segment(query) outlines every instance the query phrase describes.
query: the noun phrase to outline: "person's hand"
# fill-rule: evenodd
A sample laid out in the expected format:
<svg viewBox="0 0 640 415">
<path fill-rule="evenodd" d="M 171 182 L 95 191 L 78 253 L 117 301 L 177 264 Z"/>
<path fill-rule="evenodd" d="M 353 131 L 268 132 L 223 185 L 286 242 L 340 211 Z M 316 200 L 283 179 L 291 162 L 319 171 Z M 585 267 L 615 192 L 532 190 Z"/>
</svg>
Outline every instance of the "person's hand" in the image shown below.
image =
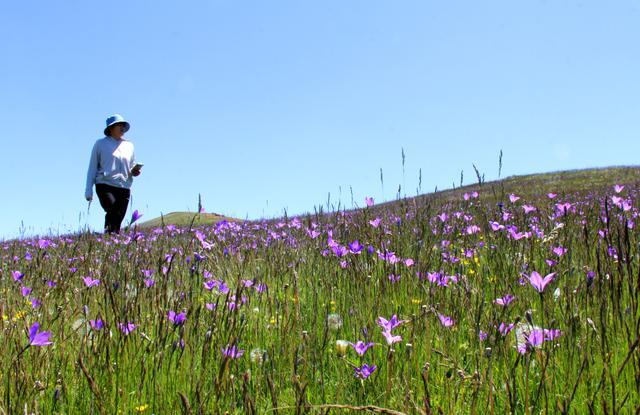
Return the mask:
<svg viewBox="0 0 640 415">
<path fill-rule="evenodd" d="M 93 198 L 93 196 L 91 195 L 86 195 L 85 198 L 88 202 L 91 202 Z"/>
<path fill-rule="evenodd" d="M 135 166 L 131 171 L 132 176 L 136 177 L 140 175 L 141 173 L 140 167 L 139 166 Z"/>
</svg>

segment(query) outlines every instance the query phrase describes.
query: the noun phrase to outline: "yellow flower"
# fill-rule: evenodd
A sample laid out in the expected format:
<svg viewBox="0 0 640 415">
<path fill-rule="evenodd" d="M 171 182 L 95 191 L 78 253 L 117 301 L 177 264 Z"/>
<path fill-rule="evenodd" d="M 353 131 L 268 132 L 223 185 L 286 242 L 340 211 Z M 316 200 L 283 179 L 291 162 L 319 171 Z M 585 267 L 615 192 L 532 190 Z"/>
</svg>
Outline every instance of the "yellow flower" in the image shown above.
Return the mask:
<svg viewBox="0 0 640 415">
<path fill-rule="evenodd" d="M 271 317 L 270 322 L 269 320 L 269 324 L 274 325 L 275 325 L 277 321 L 275 317 Z"/>
<path fill-rule="evenodd" d="M 421 301 L 422 300 L 418 299 L 415 298 L 411 300 L 412 304 L 417 305 L 421 303 Z"/>
<path fill-rule="evenodd" d="M 139 413 L 143 412 L 148 409 L 149 405 L 147 404 L 142 404 L 144 405 L 137 406 L 134 408 L 135 412 Z"/>
</svg>

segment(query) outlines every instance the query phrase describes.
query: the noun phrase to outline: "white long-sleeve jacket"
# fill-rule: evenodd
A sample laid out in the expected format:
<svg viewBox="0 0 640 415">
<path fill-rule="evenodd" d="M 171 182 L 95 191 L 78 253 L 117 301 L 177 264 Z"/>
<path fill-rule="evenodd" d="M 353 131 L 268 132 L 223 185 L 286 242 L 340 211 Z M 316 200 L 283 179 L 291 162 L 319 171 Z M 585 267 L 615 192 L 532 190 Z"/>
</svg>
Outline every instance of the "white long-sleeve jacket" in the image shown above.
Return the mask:
<svg viewBox="0 0 640 415">
<path fill-rule="evenodd" d="M 100 183 L 122 188 L 130 188 L 133 181 L 131 170 L 135 164 L 135 160 L 134 147 L 133 143 L 125 139 L 117 140 L 111 137 L 105 137 L 96 141 L 92 150 L 87 176 L 85 194 L 86 198 L 93 198 L 93 185 Z"/>
</svg>

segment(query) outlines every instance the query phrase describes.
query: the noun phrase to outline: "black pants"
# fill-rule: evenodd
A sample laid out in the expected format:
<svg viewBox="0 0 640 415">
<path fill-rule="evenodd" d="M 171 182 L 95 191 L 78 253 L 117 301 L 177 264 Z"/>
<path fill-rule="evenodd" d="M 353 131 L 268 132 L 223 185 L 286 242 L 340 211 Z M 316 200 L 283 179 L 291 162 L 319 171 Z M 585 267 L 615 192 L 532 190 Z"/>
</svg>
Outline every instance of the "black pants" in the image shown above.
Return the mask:
<svg viewBox="0 0 640 415">
<path fill-rule="evenodd" d="M 130 198 L 130 189 L 121 188 L 103 184 L 96 184 L 96 190 L 101 206 L 106 211 L 104 229 L 106 233 L 118 233 L 125 215 Z"/>
</svg>

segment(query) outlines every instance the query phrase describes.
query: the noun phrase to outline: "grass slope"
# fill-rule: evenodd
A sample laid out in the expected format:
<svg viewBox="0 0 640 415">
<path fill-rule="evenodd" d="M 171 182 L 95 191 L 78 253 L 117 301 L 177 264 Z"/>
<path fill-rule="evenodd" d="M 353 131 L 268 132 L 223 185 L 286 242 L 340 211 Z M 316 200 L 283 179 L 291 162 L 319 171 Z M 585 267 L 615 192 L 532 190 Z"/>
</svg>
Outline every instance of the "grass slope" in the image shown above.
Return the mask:
<svg viewBox="0 0 640 415">
<path fill-rule="evenodd" d="M 488 196 L 496 200 L 504 199 L 504 194 L 517 193 L 522 196 L 530 196 L 543 195 L 550 192 L 576 193 L 609 186 L 619 183 L 635 184 L 640 183 L 640 167 L 634 166 L 597 168 L 552 172 L 508 177 L 500 180 L 472 184 L 452 189 L 443 190 L 407 198 L 377 204 L 377 209 L 382 208 L 386 209 L 398 203 L 410 203 L 414 201 L 427 202 L 431 200 L 457 200 L 465 193 L 489 189 Z M 172 212 L 162 217 L 149 220 L 138 225 L 139 227 L 150 228 L 170 224 L 180 226 L 189 226 L 192 222 L 194 226 L 214 224 L 224 220 L 229 221 L 241 221 L 241 220 L 214 213 Z"/>
<path fill-rule="evenodd" d="M 214 224 L 223 221 L 240 221 L 237 219 L 228 217 L 214 213 L 203 213 L 181 212 L 174 212 L 141 223 L 137 226 L 144 228 L 152 228 L 164 225 L 168 225 L 170 224 L 180 226 L 187 226 L 192 225 L 194 226 Z"/>
<path fill-rule="evenodd" d="M 52 414 L 319 414 L 336 413 L 441 414 L 637 413 L 640 404 L 640 255 L 638 169 L 603 169 L 529 176 L 483 184 L 478 196 L 461 197 L 474 186 L 347 212 L 286 219 L 201 226 L 198 233 L 172 227 L 111 235 L 83 234 L 46 239 L 14 240 L 0 246 L 0 415 L 17 413 Z"/>
</svg>

